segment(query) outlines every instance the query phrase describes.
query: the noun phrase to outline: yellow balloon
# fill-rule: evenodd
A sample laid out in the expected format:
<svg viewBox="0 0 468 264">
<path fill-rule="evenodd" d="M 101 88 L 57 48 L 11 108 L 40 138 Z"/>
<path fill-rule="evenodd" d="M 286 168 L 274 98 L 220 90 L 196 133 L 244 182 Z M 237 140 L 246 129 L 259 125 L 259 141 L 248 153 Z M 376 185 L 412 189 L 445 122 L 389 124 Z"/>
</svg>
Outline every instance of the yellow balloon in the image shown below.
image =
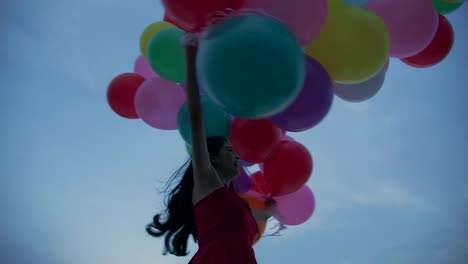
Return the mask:
<svg viewBox="0 0 468 264">
<path fill-rule="evenodd" d="M 145 28 L 140 38 L 140 49 L 141 53 L 146 60 L 148 61 L 147 52 L 147 46 L 149 42 L 154 35 L 156 33 L 165 28 L 171 27 L 175 27 L 174 25 L 168 22 L 164 21 L 160 21 L 151 24 Z"/>
<path fill-rule="evenodd" d="M 336 12 L 337 10 L 341 10 L 350 8 L 351 6 L 351 4 L 349 4 L 343 3 L 343 0 L 328 0 L 328 7 L 331 12 Z"/>
<path fill-rule="evenodd" d="M 330 0 L 329 14 L 325 25 L 319 36 L 305 46 L 305 54 L 316 59 L 326 68 L 333 80 L 342 83 L 356 83 L 364 81 L 370 78 L 380 70 L 386 62 L 389 56 L 390 40 L 388 29 L 381 18 L 371 11 L 361 7 L 353 5 L 344 5 L 336 3 L 336 0 Z"/>
</svg>

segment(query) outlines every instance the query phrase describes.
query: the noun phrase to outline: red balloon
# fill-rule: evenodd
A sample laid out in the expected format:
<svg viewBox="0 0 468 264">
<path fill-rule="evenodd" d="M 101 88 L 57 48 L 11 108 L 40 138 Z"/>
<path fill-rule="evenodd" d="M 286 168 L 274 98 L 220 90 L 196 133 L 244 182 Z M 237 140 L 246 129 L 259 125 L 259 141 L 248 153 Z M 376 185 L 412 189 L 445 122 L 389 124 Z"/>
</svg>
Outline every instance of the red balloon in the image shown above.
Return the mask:
<svg viewBox="0 0 468 264">
<path fill-rule="evenodd" d="M 163 17 L 163 21 L 165 21 L 170 23 L 174 25 L 175 25 L 175 22 L 171 20 L 171 18 L 167 16 L 167 13 L 165 12 Z"/>
<path fill-rule="evenodd" d="M 171 22 L 178 27 L 183 30 L 191 32 L 201 32 L 209 22 L 210 16 L 213 17 L 217 11 L 228 13 L 229 11 L 238 9 L 242 7 L 244 3 L 244 0 L 163 0 L 162 2 L 166 9 L 165 20 Z"/>
<path fill-rule="evenodd" d="M 114 112 L 121 116 L 125 118 L 133 119 L 137 119 L 138 115 L 135 108 L 134 100 L 138 87 L 145 81 L 144 77 L 135 73 L 123 73 L 114 78 L 111 82 L 108 87 L 107 94 L 107 99 L 110 106 Z"/>
<path fill-rule="evenodd" d="M 418 68 L 423 68 L 432 66 L 437 64 L 443 60 L 450 52 L 452 48 L 454 41 L 454 32 L 452 27 L 450 23 L 443 15 L 439 14 L 439 22 L 437 31 L 435 36 L 431 43 L 427 47 L 417 54 L 413 56 L 406 58 L 401 59 L 401 61 L 411 66 Z"/>
<path fill-rule="evenodd" d="M 264 179 L 263 172 L 261 171 L 257 171 L 251 175 L 252 184 L 252 188 L 251 189 L 256 192 L 262 194 L 268 194 L 268 191 L 267 186 Z"/>
<path fill-rule="evenodd" d="M 253 163 L 259 163 L 265 160 L 270 153 L 278 143 L 282 137 L 282 130 L 276 127 L 267 119 L 251 119 L 235 118 L 231 125 L 229 136 L 232 147 L 242 160 Z"/>
<path fill-rule="evenodd" d="M 293 141 L 281 141 L 264 162 L 264 179 L 270 193 L 275 196 L 284 195 L 297 191 L 305 184 L 312 174 L 313 163 L 311 155 L 307 149 L 300 143 Z"/>
</svg>

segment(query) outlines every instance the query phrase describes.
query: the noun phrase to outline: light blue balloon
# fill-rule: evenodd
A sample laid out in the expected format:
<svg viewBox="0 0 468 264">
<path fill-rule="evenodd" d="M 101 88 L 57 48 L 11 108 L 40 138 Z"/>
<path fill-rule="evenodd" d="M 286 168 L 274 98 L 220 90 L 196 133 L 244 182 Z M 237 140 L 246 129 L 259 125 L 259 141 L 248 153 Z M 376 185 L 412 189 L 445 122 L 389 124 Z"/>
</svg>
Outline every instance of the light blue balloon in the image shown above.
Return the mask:
<svg viewBox="0 0 468 264">
<path fill-rule="evenodd" d="M 368 0 L 343 0 L 343 3 L 346 4 L 350 4 L 359 6 L 363 6 L 365 5 L 370 1 Z"/>
<path fill-rule="evenodd" d="M 204 120 L 205 129 L 206 137 L 217 136 L 228 138 L 230 126 L 231 126 L 231 118 L 212 101 L 206 96 L 201 96 L 202 111 Z M 185 103 L 179 111 L 178 116 L 178 129 L 180 134 L 189 147 L 191 144 L 190 119 L 187 104 Z"/>
<path fill-rule="evenodd" d="M 185 143 L 185 147 L 186 151 L 189 156 L 192 156 L 192 150 L 191 145 L 190 145 L 187 143 Z"/>
<path fill-rule="evenodd" d="M 197 59 L 197 74 L 198 80 L 208 96 L 212 99 L 226 112 L 234 116 L 248 118 L 260 118 L 273 115 L 285 109 L 294 100 L 301 90 L 305 75 L 305 58 L 302 48 L 294 36 L 287 28 L 277 21 L 271 18 L 255 15 L 242 15 L 226 19 L 205 31 L 201 37 Z"/>
</svg>

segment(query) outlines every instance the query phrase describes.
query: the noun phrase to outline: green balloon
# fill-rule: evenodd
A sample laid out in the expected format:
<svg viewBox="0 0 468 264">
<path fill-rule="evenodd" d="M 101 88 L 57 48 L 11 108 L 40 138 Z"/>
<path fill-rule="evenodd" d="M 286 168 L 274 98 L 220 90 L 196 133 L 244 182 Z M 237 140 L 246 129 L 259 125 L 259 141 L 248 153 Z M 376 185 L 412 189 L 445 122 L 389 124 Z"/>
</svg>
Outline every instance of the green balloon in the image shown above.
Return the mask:
<svg viewBox="0 0 468 264">
<path fill-rule="evenodd" d="M 464 2 L 456 3 L 452 3 L 444 2 L 440 0 L 433 0 L 433 3 L 435 7 L 438 12 L 439 13 L 444 15 L 452 12 L 459 8 L 463 3 Z"/>
<path fill-rule="evenodd" d="M 181 39 L 184 33 L 182 30 L 174 27 L 170 27 L 161 30 L 154 35 L 149 42 L 147 47 L 148 61 L 152 68 L 160 77 L 174 82 L 181 83 L 185 81 L 185 50 L 181 42 Z"/>
<path fill-rule="evenodd" d="M 206 96 L 201 96 L 202 111 L 203 115 L 206 137 L 219 136 L 223 137 L 228 138 L 230 126 L 231 126 L 231 118 L 213 102 Z M 188 145 L 191 145 L 190 120 L 188 110 L 186 102 L 182 107 L 178 114 L 178 130 L 182 137 Z"/>
</svg>

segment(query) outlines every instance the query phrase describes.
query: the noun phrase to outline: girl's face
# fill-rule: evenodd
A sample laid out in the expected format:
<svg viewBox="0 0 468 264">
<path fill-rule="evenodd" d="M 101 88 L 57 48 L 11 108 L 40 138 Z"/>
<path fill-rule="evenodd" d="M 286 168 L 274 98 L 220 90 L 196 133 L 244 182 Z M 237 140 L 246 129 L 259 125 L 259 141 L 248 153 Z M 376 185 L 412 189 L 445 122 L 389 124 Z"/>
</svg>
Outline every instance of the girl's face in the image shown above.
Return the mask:
<svg viewBox="0 0 468 264">
<path fill-rule="evenodd" d="M 231 181 L 239 174 L 239 158 L 232 148 L 229 142 L 226 142 L 220 151 L 218 156 L 216 160 L 216 167 L 221 174 L 220 176 L 225 184 Z"/>
</svg>

